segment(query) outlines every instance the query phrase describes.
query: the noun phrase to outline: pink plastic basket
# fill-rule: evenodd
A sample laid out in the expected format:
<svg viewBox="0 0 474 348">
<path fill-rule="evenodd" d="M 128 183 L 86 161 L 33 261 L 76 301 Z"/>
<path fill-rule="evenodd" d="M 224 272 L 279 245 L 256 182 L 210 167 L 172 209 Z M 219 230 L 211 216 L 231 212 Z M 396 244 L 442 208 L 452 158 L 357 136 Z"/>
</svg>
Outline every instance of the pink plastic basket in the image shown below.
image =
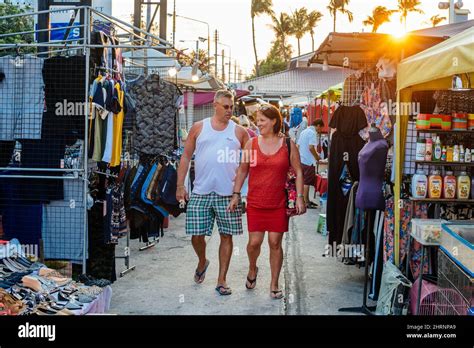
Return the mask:
<svg viewBox="0 0 474 348">
<path fill-rule="evenodd" d="M 439 290 L 438 286 L 430 282 L 423 280 L 422 285 L 420 306 L 418 315 L 436 315 L 436 305 L 437 293 Z M 410 310 L 411 314 L 415 315 L 418 297 L 417 298 L 418 293 L 419 279 L 417 279 L 414 283 L 410 290 Z"/>
</svg>

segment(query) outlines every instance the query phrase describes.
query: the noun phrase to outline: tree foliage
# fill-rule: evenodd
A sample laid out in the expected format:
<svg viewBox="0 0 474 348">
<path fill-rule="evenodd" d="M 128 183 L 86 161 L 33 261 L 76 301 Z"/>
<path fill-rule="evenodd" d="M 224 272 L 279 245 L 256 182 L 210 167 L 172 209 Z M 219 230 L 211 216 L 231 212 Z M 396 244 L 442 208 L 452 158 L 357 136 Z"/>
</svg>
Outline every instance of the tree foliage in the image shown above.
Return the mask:
<svg viewBox="0 0 474 348">
<path fill-rule="evenodd" d="M 366 20 L 362 21 L 365 26 L 372 26 L 372 32 L 375 33 L 381 25 L 387 22 L 390 22 L 390 18 L 393 13 L 398 12 L 395 10 L 390 10 L 383 6 L 377 6 L 373 11 L 372 16 L 368 16 Z"/>
<path fill-rule="evenodd" d="M 5 34 L 30 31 L 33 31 L 34 25 L 32 16 L 20 16 L 1 20 L 0 21 L 0 33 Z M 20 14 L 33 10 L 29 7 L 23 7 L 12 5 L 9 1 L 4 3 L 0 3 L 0 17 Z M 3 44 L 30 43 L 34 41 L 34 34 L 24 34 L 20 35 L 16 35 L 0 38 L 0 45 Z M 21 51 L 25 53 L 30 53 L 35 50 L 32 48 L 23 48 Z M 10 53 L 10 52 L 0 51 L 0 55 Z"/>
</svg>

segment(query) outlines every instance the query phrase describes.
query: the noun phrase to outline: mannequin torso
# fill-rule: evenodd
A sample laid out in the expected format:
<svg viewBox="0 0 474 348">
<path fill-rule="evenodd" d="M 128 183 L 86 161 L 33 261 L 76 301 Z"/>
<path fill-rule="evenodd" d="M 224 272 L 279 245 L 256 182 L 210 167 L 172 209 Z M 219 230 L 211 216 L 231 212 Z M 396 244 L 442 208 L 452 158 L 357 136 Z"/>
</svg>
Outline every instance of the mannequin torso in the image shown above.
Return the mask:
<svg viewBox="0 0 474 348">
<path fill-rule="evenodd" d="M 356 195 L 355 206 L 365 210 L 385 210 L 385 200 L 383 196 L 382 187 L 384 178 L 385 168 L 388 150 L 388 144 L 379 130 L 369 132 L 369 137 L 370 141 L 365 145 L 359 153 L 359 164 L 360 176 L 359 187 Z"/>
</svg>

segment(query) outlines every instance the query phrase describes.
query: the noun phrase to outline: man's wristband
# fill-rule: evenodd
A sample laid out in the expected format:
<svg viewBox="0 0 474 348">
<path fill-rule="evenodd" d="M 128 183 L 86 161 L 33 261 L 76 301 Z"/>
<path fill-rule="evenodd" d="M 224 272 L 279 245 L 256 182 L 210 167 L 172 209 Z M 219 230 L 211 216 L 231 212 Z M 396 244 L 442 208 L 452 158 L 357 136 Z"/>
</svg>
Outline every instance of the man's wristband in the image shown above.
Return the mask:
<svg viewBox="0 0 474 348">
<path fill-rule="evenodd" d="M 297 198 L 302 198 L 305 196 L 302 194 L 297 194 Z"/>
<path fill-rule="evenodd" d="M 239 196 L 242 194 L 239 192 L 233 192 L 233 195 L 237 195 Z"/>
</svg>

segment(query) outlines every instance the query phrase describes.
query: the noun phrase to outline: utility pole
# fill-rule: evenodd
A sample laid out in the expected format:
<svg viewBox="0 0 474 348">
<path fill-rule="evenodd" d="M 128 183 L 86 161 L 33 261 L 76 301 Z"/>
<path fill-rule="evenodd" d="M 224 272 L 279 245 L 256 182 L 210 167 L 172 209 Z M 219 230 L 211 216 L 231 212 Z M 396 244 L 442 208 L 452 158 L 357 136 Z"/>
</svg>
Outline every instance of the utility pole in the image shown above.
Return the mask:
<svg viewBox="0 0 474 348">
<path fill-rule="evenodd" d="M 215 48 L 214 63 L 215 77 L 218 78 L 218 58 L 218 32 L 216 29 L 215 31 L 214 39 L 215 43 Z"/>
<path fill-rule="evenodd" d="M 159 37 L 165 41 L 167 40 L 167 0 L 160 0 L 159 5 L 160 14 L 159 33 Z M 163 51 L 164 53 L 167 51 Z"/>
<path fill-rule="evenodd" d="M 232 57 L 229 57 L 229 70 L 228 77 L 229 83 L 233 82 L 231 80 L 231 67 Z"/>
<path fill-rule="evenodd" d="M 176 0 L 174 0 L 173 7 L 173 28 L 172 30 L 173 34 L 172 41 L 173 47 L 175 47 L 175 43 L 176 27 Z"/>
<path fill-rule="evenodd" d="M 234 83 L 238 82 L 237 81 L 237 61 L 234 61 Z"/>
<path fill-rule="evenodd" d="M 225 84 L 225 77 L 226 79 L 225 72 L 225 51 L 226 50 L 222 49 L 222 80 Z"/>
</svg>

